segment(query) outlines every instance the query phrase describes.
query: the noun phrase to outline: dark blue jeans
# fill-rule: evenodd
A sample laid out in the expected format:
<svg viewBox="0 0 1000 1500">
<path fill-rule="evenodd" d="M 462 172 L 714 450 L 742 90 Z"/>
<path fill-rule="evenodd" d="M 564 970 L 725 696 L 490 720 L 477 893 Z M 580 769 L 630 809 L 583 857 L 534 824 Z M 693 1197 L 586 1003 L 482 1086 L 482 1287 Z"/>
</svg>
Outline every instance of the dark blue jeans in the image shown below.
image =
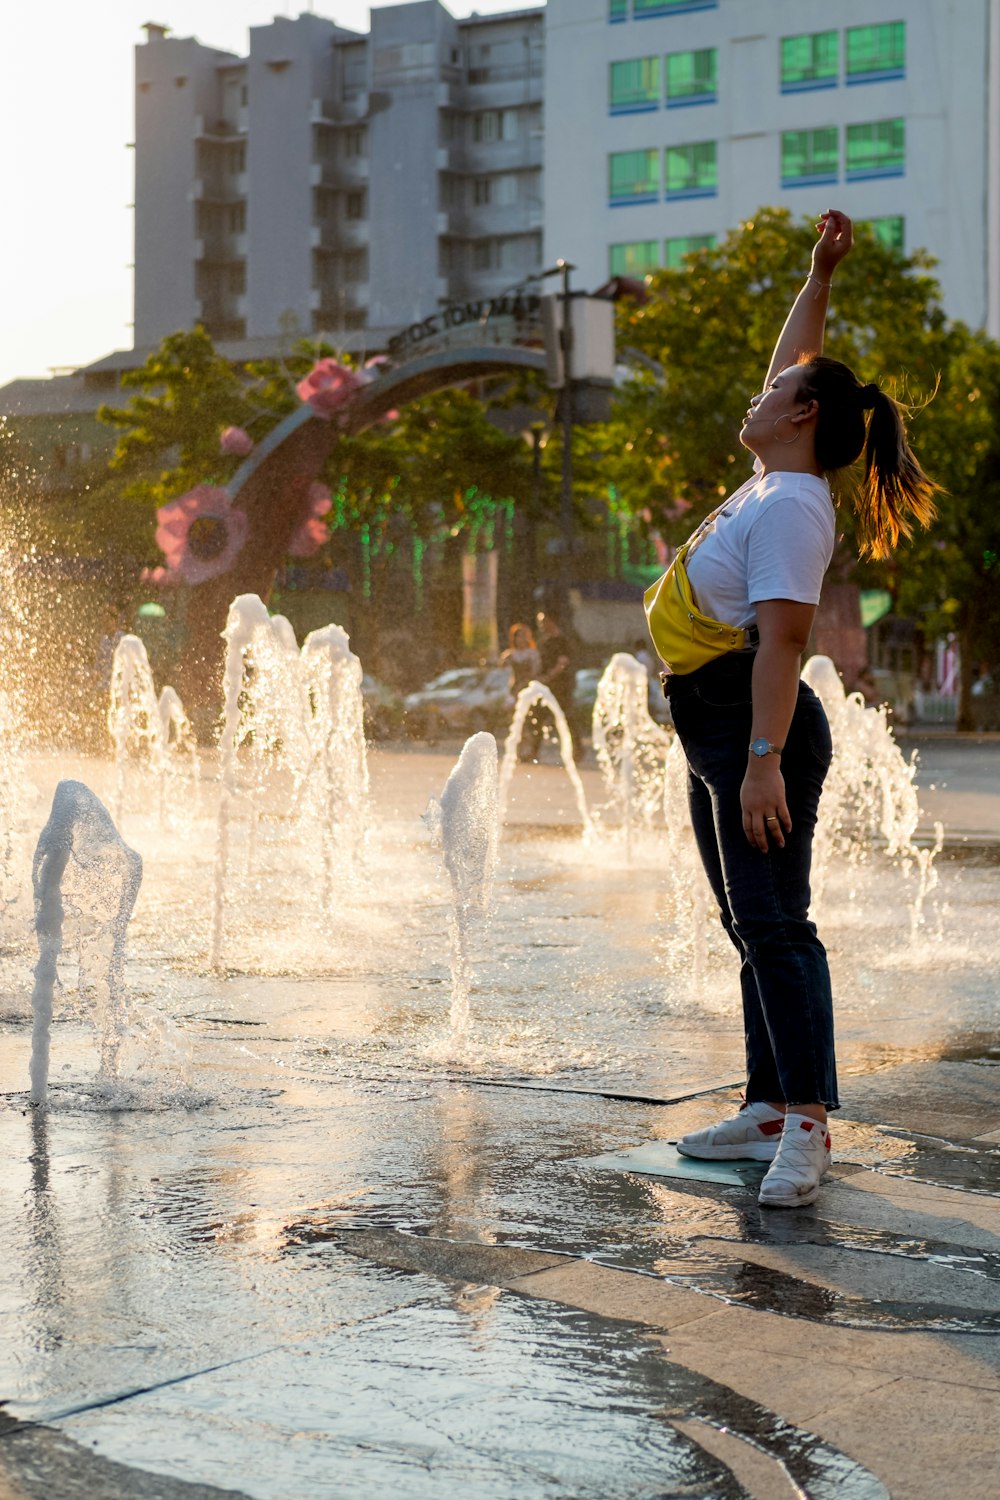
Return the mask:
<svg viewBox="0 0 1000 1500">
<path fill-rule="evenodd" d="M 793 831 L 785 836 L 785 848 L 764 853 L 749 843 L 743 829 L 740 791 L 747 767 L 752 718 L 751 685 L 753 654 L 727 654 L 693 673 L 667 679 L 674 724 L 688 762 L 690 811 L 697 844 L 725 929 L 740 955 L 747 1063 L 747 1099 L 838 1107 L 830 976 L 825 950 L 808 915 L 812 845 L 820 796 L 833 751 L 824 707 L 803 682 L 780 762 Z"/>
</svg>

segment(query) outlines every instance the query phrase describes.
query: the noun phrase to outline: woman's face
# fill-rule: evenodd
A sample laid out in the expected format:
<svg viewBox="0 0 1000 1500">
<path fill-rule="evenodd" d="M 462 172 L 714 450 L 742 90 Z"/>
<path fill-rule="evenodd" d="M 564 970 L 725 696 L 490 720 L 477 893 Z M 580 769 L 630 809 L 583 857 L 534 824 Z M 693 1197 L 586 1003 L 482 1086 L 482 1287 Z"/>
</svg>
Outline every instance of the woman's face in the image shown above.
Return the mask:
<svg viewBox="0 0 1000 1500">
<path fill-rule="evenodd" d="M 809 403 L 800 399 L 799 390 L 802 374 L 799 366 L 790 366 L 778 373 L 763 392 L 753 395 L 740 432 L 740 442 L 752 452 L 758 453 L 761 446 L 794 441 L 798 424 L 784 420 L 807 410 Z"/>
<path fill-rule="evenodd" d="M 524 627 L 514 632 L 514 648 L 520 650 L 527 649 L 530 644 L 529 636 L 527 631 Z"/>
</svg>

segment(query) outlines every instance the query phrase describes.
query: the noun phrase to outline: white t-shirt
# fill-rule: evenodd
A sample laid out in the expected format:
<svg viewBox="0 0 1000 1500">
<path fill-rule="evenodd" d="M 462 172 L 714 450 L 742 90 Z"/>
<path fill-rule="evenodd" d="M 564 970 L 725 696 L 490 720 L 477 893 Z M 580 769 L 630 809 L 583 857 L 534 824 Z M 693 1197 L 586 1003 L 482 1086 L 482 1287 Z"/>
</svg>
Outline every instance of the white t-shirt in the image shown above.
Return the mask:
<svg viewBox="0 0 1000 1500">
<path fill-rule="evenodd" d="M 818 605 L 823 577 L 832 557 L 836 533 L 834 508 L 828 481 L 810 474 L 780 471 L 761 476 L 758 470 L 731 495 L 684 563 L 697 605 L 703 613 L 724 623 L 744 627 L 756 621 L 755 603 L 773 598 Z"/>
</svg>

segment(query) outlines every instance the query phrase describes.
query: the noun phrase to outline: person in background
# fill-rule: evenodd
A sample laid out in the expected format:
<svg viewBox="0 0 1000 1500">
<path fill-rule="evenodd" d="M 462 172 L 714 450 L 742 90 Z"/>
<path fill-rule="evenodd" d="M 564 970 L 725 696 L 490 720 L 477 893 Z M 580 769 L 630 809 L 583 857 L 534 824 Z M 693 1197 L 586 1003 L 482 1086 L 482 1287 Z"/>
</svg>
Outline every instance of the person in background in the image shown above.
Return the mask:
<svg viewBox="0 0 1000 1500">
<path fill-rule="evenodd" d="M 549 688 L 565 715 L 572 741 L 574 758 L 578 757 L 579 741 L 574 724 L 575 711 L 573 697 L 575 678 L 570 645 L 557 620 L 550 612 L 538 612 L 540 669 L 537 680 Z M 536 760 L 546 726 L 554 723 L 550 710 L 540 707 L 534 713 L 527 742 L 525 758 Z"/>
<path fill-rule="evenodd" d="M 520 692 L 531 681 L 538 678 L 541 668 L 541 658 L 533 635 L 529 627 L 522 623 L 513 623 L 509 631 L 509 645 L 499 658 L 498 665 L 507 668 L 510 674 L 510 699 L 515 700 Z M 518 750 L 519 761 L 526 762 L 533 760 L 536 754 L 534 727 L 535 710 L 530 710 L 525 723 Z"/>
<path fill-rule="evenodd" d="M 532 680 L 537 678 L 541 670 L 541 658 L 533 635 L 529 627 L 522 623 L 515 623 L 510 626 L 507 649 L 500 656 L 498 665 L 507 668 L 510 674 L 510 691 L 513 699 Z"/>
</svg>

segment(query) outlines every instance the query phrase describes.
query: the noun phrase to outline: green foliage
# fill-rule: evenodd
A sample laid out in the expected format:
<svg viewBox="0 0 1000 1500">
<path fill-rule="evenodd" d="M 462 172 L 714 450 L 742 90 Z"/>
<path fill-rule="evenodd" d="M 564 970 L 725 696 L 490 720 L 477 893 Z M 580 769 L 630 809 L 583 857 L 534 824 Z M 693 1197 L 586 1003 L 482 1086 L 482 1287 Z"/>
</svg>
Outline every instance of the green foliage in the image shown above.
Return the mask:
<svg viewBox="0 0 1000 1500">
<path fill-rule="evenodd" d="M 374 548 L 404 527 L 429 540 L 465 530 L 471 545 L 494 525 L 498 509 L 514 498 L 526 503 L 532 489 L 530 454 L 521 434 L 508 432 L 489 419 L 489 406 L 506 407 L 522 392 L 521 385 L 493 382 L 486 400 L 461 389 L 445 391 L 407 405 L 396 419 L 339 442 L 323 476 L 335 498 L 331 526 L 361 531 Z M 229 425 L 244 427 L 257 442 L 300 403 L 295 386 L 321 357 L 344 358 L 327 344 L 301 340 L 287 358 L 254 361 L 237 368 L 220 356 L 204 328 L 169 335 L 141 369 L 124 376 L 123 385 L 137 392 L 124 407 L 103 407 L 98 416 L 120 433 L 111 467 L 127 479 L 126 495 L 160 506 L 199 483 L 227 483 L 240 460 L 219 452 L 219 435 Z"/>
<path fill-rule="evenodd" d="M 939 502 L 939 518 L 930 531 L 916 535 L 893 571 L 900 611 L 922 619 L 931 636 L 955 629 L 962 634 L 965 654 L 1000 662 L 1000 346 L 983 334 L 955 324 L 950 333 L 949 359 L 939 393 L 919 422 L 920 453 L 929 470 L 948 490 Z"/>
<path fill-rule="evenodd" d="M 123 374 L 122 387 L 138 392 L 122 407 L 101 406 L 98 419 L 117 429 L 119 436 L 111 464 L 128 482 L 125 495 L 162 505 L 199 482 L 223 482 L 234 466 L 219 453 L 219 433 L 228 425 L 247 426 L 256 414 L 248 399 L 245 378 L 226 360 L 217 354 L 208 334 L 200 327 L 168 336 L 140 369 Z"/>
<path fill-rule="evenodd" d="M 794 223 L 786 210 L 763 209 L 753 221 L 731 232 L 716 248 L 694 253 L 685 269 L 656 272 L 648 304 L 622 303 L 618 323 L 619 355 L 634 350 L 646 363 L 623 390 L 602 445 L 614 468 L 610 478 L 635 513 L 647 508 L 663 534 L 679 537 L 747 474 L 749 459 L 736 440 L 752 393 L 760 389 L 778 333 L 809 267 L 816 232 L 810 222 Z M 929 258 L 920 253 L 905 259 L 884 246 L 870 232 L 859 228 L 855 252 L 840 266 L 824 351 L 851 364 L 865 380 L 877 380 L 919 400 L 932 391 L 947 348 L 947 328 Z M 906 371 L 906 390 L 899 383 L 900 371 Z"/>
</svg>

